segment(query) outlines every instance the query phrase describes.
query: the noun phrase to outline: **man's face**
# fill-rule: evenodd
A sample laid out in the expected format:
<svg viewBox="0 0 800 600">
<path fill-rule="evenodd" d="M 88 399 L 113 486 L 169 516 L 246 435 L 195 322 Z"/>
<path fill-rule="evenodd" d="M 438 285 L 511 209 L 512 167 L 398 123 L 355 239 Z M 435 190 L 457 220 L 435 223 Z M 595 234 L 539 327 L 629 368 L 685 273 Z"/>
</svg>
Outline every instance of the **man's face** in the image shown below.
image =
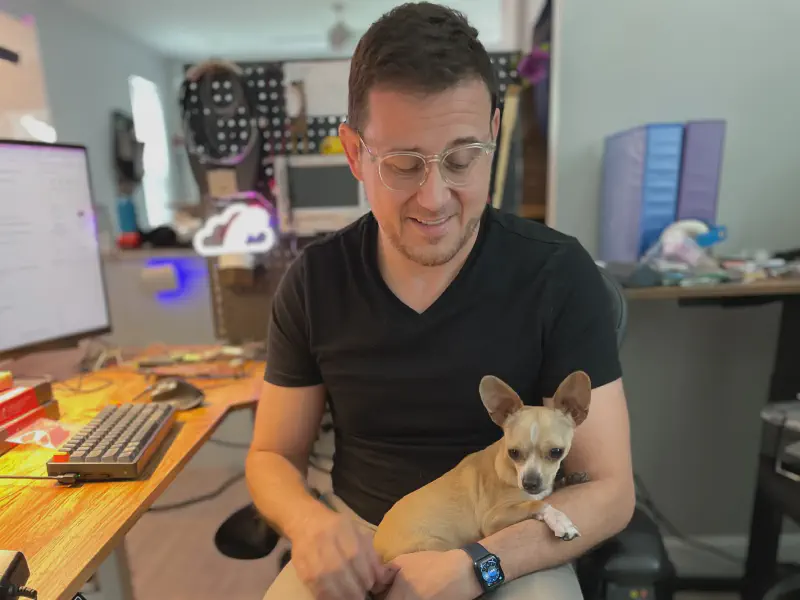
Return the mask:
<svg viewBox="0 0 800 600">
<path fill-rule="evenodd" d="M 488 200 L 492 155 L 475 147 L 475 143 L 494 142 L 499 122 L 499 110 L 490 119 L 491 99 L 484 82 L 470 79 L 440 94 L 424 95 L 377 89 L 369 93 L 368 118 L 361 132 L 363 143 L 356 132 L 343 125 L 341 135 L 354 175 L 362 181 L 373 213 L 383 234 L 396 250 L 410 260 L 422 265 L 435 266 L 447 263 L 472 239 Z M 408 156 L 380 159 L 390 153 L 412 151 L 428 157 L 462 146 L 467 148 L 450 154 L 443 162 L 427 162 L 427 173 L 421 161 Z"/>
</svg>

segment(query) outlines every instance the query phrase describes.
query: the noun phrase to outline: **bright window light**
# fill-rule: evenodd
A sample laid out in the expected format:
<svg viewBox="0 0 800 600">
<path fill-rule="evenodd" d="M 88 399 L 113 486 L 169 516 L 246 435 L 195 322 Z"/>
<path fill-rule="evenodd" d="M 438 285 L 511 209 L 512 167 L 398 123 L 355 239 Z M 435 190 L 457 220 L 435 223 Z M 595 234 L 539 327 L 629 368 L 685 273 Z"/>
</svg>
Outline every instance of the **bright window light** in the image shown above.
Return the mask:
<svg viewBox="0 0 800 600">
<path fill-rule="evenodd" d="M 158 88 L 152 81 L 135 75 L 128 78 L 135 133 L 137 140 L 144 144 L 143 163 L 144 175 L 142 185 L 148 221 L 151 228 L 168 223 L 172 220 L 170 175 L 169 144 L 163 107 Z"/>
</svg>

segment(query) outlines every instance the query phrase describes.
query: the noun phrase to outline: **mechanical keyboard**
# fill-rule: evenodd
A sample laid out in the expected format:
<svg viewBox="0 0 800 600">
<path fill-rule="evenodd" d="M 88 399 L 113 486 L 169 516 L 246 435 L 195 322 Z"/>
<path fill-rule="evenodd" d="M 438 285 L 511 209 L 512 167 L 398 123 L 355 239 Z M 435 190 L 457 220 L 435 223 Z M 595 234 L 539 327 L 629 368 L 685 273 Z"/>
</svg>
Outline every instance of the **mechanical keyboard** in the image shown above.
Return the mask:
<svg viewBox="0 0 800 600">
<path fill-rule="evenodd" d="M 47 471 L 49 476 L 75 475 L 78 480 L 138 479 L 153 455 L 161 445 L 169 432 L 176 418 L 176 409 L 169 403 L 129 403 L 106 407 L 78 432 L 67 440 L 47 463 Z"/>
</svg>

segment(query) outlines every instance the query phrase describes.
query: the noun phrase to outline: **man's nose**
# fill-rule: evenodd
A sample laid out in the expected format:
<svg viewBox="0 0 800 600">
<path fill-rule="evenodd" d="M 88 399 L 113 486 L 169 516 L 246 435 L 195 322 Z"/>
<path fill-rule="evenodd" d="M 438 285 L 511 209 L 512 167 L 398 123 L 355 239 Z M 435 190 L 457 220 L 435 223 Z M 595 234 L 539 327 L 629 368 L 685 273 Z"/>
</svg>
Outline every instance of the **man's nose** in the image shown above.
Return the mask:
<svg viewBox="0 0 800 600">
<path fill-rule="evenodd" d="M 439 212 L 446 204 L 450 191 L 439 170 L 438 164 L 433 163 L 429 165 L 429 169 L 426 180 L 420 188 L 417 194 L 417 198 L 419 205 L 434 213 Z"/>
<path fill-rule="evenodd" d="M 533 494 L 540 492 L 542 488 L 542 478 L 540 474 L 536 472 L 527 472 L 523 475 L 522 482 L 523 489 L 527 492 Z"/>
</svg>

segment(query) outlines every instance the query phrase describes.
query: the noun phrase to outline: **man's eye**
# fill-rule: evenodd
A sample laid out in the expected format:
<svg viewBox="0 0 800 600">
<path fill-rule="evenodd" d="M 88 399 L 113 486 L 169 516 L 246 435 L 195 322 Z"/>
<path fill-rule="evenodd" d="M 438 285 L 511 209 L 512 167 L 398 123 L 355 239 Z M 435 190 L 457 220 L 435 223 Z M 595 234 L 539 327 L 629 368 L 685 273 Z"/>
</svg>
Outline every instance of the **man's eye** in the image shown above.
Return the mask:
<svg viewBox="0 0 800 600">
<path fill-rule="evenodd" d="M 564 452 L 563 448 L 552 448 L 549 452 L 548 454 L 549 458 L 553 460 L 557 460 L 561 458 L 563 456 L 563 452 Z"/>
<path fill-rule="evenodd" d="M 471 163 L 457 163 L 449 159 L 446 163 L 446 168 L 451 171 L 462 171 L 468 169 L 471 165 Z"/>
<path fill-rule="evenodd" d="M 521 458 L 521 454 L 519 450 L 514 448 L 512 448 L 508 450 L 508 454 L 509 458 L 514 461 L 517 461 Z"/>
</svg>

